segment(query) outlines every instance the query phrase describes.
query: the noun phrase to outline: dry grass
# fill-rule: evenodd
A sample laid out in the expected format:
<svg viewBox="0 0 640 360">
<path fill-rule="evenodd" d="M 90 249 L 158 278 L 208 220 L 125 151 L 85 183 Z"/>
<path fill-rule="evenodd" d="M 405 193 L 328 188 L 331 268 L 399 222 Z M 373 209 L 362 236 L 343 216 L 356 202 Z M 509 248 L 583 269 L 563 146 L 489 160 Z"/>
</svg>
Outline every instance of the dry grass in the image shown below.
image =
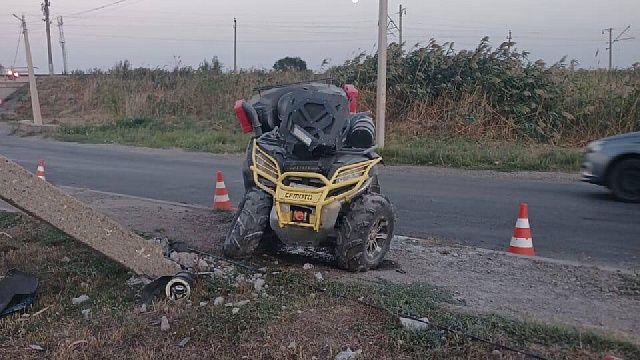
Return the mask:
<svg viewBox="0 0 640 360">
<path fill-rule="evenodd" d="M 629 358 L 640 356 L 640 349 L 633 345 L 587 332 L 540 324 L 519 322 L 494 316 L 461 314 L 451 310 L 448 304 L 453 301 L 446 292 L 424 284 L 405 285 L 348 283 L 325 280 L 322 291 L 312 285 L 313 275 L 300 271 L 300 264 L 279 257 L 280 265 L 274 265 L 272 258 L 254 259 L 262 266 L 268 266 L 267 295 L 255 299 L 249 286 L 232 286 L 232 279 L 222 278 L 198 282 L 190 302 L 178 303 L 156 302 L 144 313 L 136 303 L 138 289 L 125 284 L 131 273 L 107 259 L 76 243 L 45 225 L 34 222 L 23 216 L 0 212 L 0 245 L 0 274 L 13 267 L 37 273 L 41 282 L 36 303 L 23 314 L 15 314 L 0 321 L 0 359 L 82 359 L 93 358 L 162 359 L 166 358 L 187 359 L 215 358 L 220 359 L 333 359 L 338 352 L 347 348 L 363 350 L 362 359 L 490 358 L 494 347 L 459 335 L 434 329 L 413 333 L 403 330 L 394 315 L 337 297 L 343 294 L 353 299 L 361 298 L 397 311 L 421 314 L 438 323 L 536 352 L 546 357 L 578 359 L 600 358 L 610 352 Z M 228 307 L 198 304 L 221 295 L 232 301 L 252 299 L 234 316 Z M 86 293 L 91 299 L 82 305 L 72 305 L 70 299 Z M 163 315 L 170 319 L 171 331 L 160 331 L 159 320 Z M 521 359 L 520 355 L 502 351 L 500 359 Z M 91 317 L 86 321 L 79 311 L 91 308 Z M 28 348 L 34 343 L 45 348 L 43 353 Z M 187 337 L 191 339 L 183 349 L 178 343 Z M 72 261 L 62 261 L 67 255 Z"/>
</svg>

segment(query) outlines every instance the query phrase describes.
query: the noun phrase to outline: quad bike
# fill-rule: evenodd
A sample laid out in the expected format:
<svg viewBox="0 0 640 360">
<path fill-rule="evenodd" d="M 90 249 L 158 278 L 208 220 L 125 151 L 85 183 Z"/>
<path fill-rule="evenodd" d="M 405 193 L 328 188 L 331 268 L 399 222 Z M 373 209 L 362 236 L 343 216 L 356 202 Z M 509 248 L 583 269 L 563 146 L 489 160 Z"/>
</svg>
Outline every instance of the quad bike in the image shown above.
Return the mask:
<svg viewBox="0 0 640 360">
<path fill-rule="evenodd" d="M 297 83 L 283 86 L 259 89 L 259 94 L 249 101 L 240 100 L 235 103 L 235 112 L 244 132 L 253 132 L 254 136 L 248 146 L 243 172 L 245 193 L 227 236 L 223 249 L 226 256 L 233 258 L 249 257 L 259 246 L 265 249 L 278 249 L 284 246 L 332 249 L 340 267 L 352 271 L 365 271 L 379 266 L 390 246 L 394 228 L 394 215 L 391 203 L 380 191 L 378 167 L 382 159 L 374 150 L 374 122 L 367 113 L 355 113 L 357 94 L 355 87 L 346 84 L 343 89 L 333 85 L 318 83 Z"/>
</svg>

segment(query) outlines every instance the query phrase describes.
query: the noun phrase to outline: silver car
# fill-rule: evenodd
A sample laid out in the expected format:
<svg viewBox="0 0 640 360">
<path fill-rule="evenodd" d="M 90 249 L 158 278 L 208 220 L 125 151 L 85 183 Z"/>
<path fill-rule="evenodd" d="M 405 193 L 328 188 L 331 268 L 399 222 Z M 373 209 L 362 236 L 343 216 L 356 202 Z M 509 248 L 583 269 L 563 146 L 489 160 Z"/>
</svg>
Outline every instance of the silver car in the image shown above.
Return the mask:
<svg viewBox="0 0 640 360">
<path fill-rule="evenodd" d="M 587 146 L 582 167 L 582 181 L 604 186 L 610 189 L 618 199 L 631 202 L 640 202 L 640 132 L 634 132 L 605 138 L 592 142 Z"/>
</svg>

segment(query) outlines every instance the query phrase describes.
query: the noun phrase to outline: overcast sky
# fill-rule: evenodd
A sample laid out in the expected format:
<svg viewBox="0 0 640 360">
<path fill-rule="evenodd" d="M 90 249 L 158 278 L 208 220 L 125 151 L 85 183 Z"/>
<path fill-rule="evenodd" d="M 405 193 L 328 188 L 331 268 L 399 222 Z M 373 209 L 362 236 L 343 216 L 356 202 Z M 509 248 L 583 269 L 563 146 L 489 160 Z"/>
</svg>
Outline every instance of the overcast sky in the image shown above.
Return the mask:
<svg viewBox="0 0 640 360">
<path fill-rule="evenodd" d="M 115 1 L 111 0 L 51 0 L 52 36 L 55 71 L 61 72 L 62 61 L 56 17 L 63 15 L 70 69 L 108 68 L 119 60 L 128 59 L 135 66 L 165 67 L 172 68 L 177 64 L 197 66 L 203 59 L 218 56 L 227 68 L 233 65 L 233 17 L 238 18 L 238 62 L 241 67 L 270 68 L 277 59 L 286 56 L 301 56 L 311 68 L 318 69 L 323 59 L 328 58 L 332 64 L 339 64 L 358 53 L 376 51 L 378 0 L 362 0 L 356 5 L 350 0 L 183 0 L 129 0 L 95 11 L 80 13 Z M 603 28 L 614 27 L 616 34 L 631 24 L 629 35 L 638 39 L 615 43 L 614 48 L 614 66 L 627 67 L 640 60 L 640 0 L 401 0 L 389 0 L 390 15 L 396 21 L 400 2 L 408 9 L 404 19 L 405 39 L 409 47 L 434 37 L 439 41 L 454 41 L 456 49 L 473 48 L 484 35 L 489 35 L 494 46 L 504 41 L 510 28 L 518 49 L 530 51 L 532 59 L 541 58 L 551 64 L 566 55 L 579 61 L 582 67 L 603 67 L 607 66 L 606 35 L 601 34 Z M 26 14 L 35 64 L 39 72 L 47 72 L 45 28 L 40 11 L 40 0 L 0 0 L 0 64 L 11 66 L 14 62 L 20 24 L 10 13 Z M 24 48 L 20 42 L 15 66 L 25 66 Z M 389 41 L 398 41 L 393 34 Z"/>
</svg>

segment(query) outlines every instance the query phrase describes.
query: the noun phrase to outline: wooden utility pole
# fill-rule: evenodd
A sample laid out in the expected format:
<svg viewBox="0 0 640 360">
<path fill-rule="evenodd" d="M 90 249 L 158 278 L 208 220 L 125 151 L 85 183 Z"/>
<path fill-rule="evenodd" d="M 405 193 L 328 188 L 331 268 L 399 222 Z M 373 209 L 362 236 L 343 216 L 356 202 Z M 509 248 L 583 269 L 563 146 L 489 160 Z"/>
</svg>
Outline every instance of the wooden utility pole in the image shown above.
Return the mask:
<svg viewBox="0 0 640 360">
<path fill-rule="evenodd" d="M 50 23 L 51 25 L 49 8 L 50 6 L 50 0 L 44 0 L 42 7 L 44 16 L 44 20 L 46 25 L 46 32 L 48 52 L 48 58 L 49 74 L 52 75 L 54 74 L 53 62 L 52 57 L 52 51 L 50 31 Z"/>
<path fill-rule="evenodd" d="M 34 125 L 43 125 L 42 120 L 39 100 L 34 71 L 31 51 L 30 47 L 27 27 L 24 15 L 23 14 L 21 18 L 14 14 L 13 16 L 20 20 L 22 25 L 23 31 L 23 36 L 25 44 L 25 51 L 28 68 L 30 91 Z"/>
<path fill-rule="evenodd" d="M 622 37 L 630 28 L 630 26 L 627 26 L 623 31 L 619 33 L 617 37 L 614 39 L 612 35 L 613 35 L 613 30 L 615 29 L 611 27 L 609 28 L 601 30 L 603 35 L 606 32 L 608 32 L 608 47 L 609 57 L 608 70 L 612 70 L 613 66 L 612 61 L 612 52 L 613 44 L 620 41 L 630 40 L 634 39 L 634 37 L 630 37 L 622 38 Z"/>
<path fill-rule="evenodd" d="M 238 19 L 234 18 L 234 26 L 233 24 L 234 32 L 234 73 L 237 73 L 237 20 Z"/>
<path fill-rule="evenodd" d="M 68 72 L 67 57 L 66 46 L 65 48 L 66 43 L 64 34 L 63 25 L 63 20 L 62 16 L 58 16 L 60 17 L 57 17 L 57 23 L 59 30 L 59 40 L 61 47 L 63 59 L 63 74 L 67 74 Z"/>
<path fill-rule="evenodd" d="M 385 127 L 386 105 L 387 64 L 387 30 L 388 8 L 388 0 L 379 0 L 379 18 L 378 41 L 378 71 L 377 86 L 376 109 L 376 144 L 380 149 L 384 148 L 385 142 Z"/>
</svg>

